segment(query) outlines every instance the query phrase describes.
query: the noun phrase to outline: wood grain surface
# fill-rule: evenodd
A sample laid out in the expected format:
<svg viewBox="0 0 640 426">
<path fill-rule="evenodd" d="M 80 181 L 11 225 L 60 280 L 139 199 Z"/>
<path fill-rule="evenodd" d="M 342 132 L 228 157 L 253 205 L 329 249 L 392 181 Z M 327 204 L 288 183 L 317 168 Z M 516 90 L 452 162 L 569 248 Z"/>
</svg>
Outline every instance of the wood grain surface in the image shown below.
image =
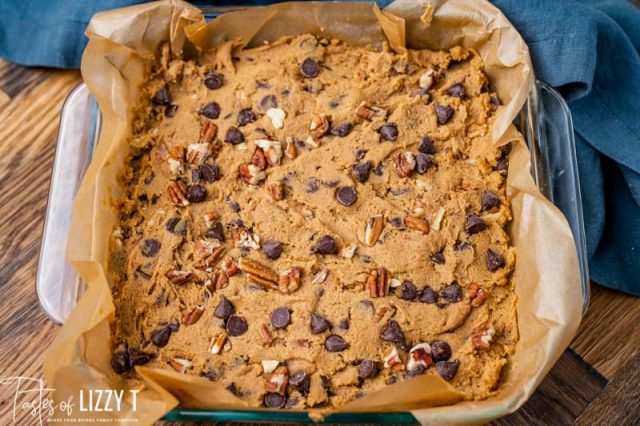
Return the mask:
<svg viewBox="0 0 640 426">
<path fill-rule="evenodd" d="M 39 307 L 35 290 L 35 278 L 60 112 L 64 98 L 81 79 L 78 72 L 24 68 L 0 60 L 0 296 L 0 377 L 22 376 L 41 377 L 43 354 L 58 328 L 49 321 Z M 576 338 L 530 400 L 517 412 L 493 423 L 497 425 L 566 424 L 601 424 L 622 425 L 640 424 L 640 300 L 593 284 L 591 305 Z M 13 389 L 0 385 L 0 425 L 12 424 Z M 23 409 L 16 419 L 16 424 L 32 424 L 33 420 Z"/>
</svg>

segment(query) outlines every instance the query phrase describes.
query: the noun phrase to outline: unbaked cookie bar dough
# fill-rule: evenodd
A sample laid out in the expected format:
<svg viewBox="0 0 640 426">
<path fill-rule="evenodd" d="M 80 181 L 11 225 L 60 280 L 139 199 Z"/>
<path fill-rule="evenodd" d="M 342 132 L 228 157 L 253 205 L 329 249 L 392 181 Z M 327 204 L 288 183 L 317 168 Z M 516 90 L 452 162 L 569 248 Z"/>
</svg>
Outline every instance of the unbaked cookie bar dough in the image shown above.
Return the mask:
<svg viewBox="0 0 640 426">
<path fill-rule="evenodd" d="M 509 147 L 494 148 L 489 133 L 499 100 L 491 89 L 478 53 L 459 47 L 446 51 L 410 50 L 403 54 L 348 45 L 344 42 L 304 34 L 243 51 L 230 42 L 193 60 L 171 56 L 167 45 L 162 46 L 135 110 L 128 164 L 121 178 L 124 195 L 118 203 L 119 221 L 112 238 L 109 267 L 116 312 L 113 324 L 113 370 L 134 380 L 136 364 L 207 377 L 252 405 L 279 408 L 337 407 L 390 384 L 420 375 L 441 375 L 472 401 L 489 397 L 499 385 L 501 373 L 518 339 L 512 273 L 515 255 L 504 228 L 512 216 L 505 192 Z"/>
</svg>

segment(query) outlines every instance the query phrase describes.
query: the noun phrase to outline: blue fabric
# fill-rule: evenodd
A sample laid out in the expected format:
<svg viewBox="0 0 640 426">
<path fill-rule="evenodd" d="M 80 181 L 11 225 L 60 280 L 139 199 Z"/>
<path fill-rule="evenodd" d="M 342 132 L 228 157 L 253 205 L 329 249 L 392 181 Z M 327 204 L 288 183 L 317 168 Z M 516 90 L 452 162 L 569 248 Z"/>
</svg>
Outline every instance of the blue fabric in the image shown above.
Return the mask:
<svg viewBox="0 0 640 426">
<path fill-rule="evenodd" d="M 640 296 L 640 183 L 640 11 L 624 0 L 493 0 L 523 35 L 530 49 L 537 77 L 560 90 L 569 103 L 573 116 L 583 200 L 591 276 L 598 283 Z M 83 33 L 90 18 L 97 11 L 138 3 L 133 0 L 109 0 L 73 2 L 65 0 L 42 0 L 20 1 L 0 0 L 0 56 L 24 65 L 71 68 L 78 67 L 86 40 Z M 237 1 L 238 4 L 261 4 L 269 1 Z M 382 7 L 391 0 L 378 0 Z"/>
</svg>

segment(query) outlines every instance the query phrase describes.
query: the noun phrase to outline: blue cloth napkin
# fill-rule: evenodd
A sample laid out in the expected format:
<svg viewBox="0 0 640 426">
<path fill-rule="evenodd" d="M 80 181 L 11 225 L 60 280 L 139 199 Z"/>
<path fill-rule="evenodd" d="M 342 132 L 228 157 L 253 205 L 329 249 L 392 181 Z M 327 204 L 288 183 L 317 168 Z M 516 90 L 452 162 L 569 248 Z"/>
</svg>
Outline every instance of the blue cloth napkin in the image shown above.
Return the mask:
<svg viewBox="0 0 640 426">
<path fill-rule="evenodd" d="M 519 30 L 529 46 L 537 77 L 558 89 L 568 101 L 573 116 L 585 219 L 590 272 L 593 279 L 606 286 L 640 296 L 640 10 L 622 0 L 492 0 Z M 109 0 L 74 2 L 63 0 L 0 1 L 0 56 L 23 65 L 71 68 L 78 67 L 86 40 L 83 33 L 91 16 L 98 11 L 139 3 L 134 0 Z M 263 4 L 269 1 L 222 2 L 224 4 Z M 380 7 L 389 4 L 390 0 L 377 0 Z"/>
</svg>

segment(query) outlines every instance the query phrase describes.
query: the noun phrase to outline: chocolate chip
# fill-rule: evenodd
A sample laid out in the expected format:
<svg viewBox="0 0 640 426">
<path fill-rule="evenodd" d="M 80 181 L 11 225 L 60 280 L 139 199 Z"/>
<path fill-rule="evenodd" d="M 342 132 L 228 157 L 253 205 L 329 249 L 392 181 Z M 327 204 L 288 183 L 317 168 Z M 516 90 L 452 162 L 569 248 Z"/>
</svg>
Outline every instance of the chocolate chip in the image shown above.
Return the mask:
<svg viewBox="0 0 640 426">
<path fill-rule="evenodd" d="M 318 191 L 320 187 L 320 180 L 314 177 L 310 178 L 306 181 L 304 191 L 307 193 L 314 193 Z"/>
<path fill-rule="evenodd" d="M 221 88 L 224 82 L 224 75 L 220 73 L 213 72 L 209 72 L 205 77 L 204 83 L 207 88 L 211 90 L 215 90 Z"/>
<path fill-rule="evenodd" d="M 216 102 L 211 102 L 203 106 L 198 110 L 198 114 L 210 119 L 216 119 L 219 117 L 221 110 L 220 105 Z"/>
<path fill-rule="evenodd" d="M 352 168 L 352 174 L 355 179 L 360 183 L 364 183 L 368 180 L 369 176 L 372 166 L 372 161 L 367 161 L 363 163 L 355 164 Z"/>
<path fill-rule="evenodd" d="M 495 106 L 497 106 L 501 105 L 501 102 L 498 97 L 494 95 L 490 97 L 490 103 Z"/>
<path fill-rule="evenodd" d="M 410 377 L 408 378 L 415 377 L 421 375 L 422 375 L 426 372 L 426 368 L 423 364 L 418 364 L 411 370 L 406 373 L 406 377 Z"/>
<path fill-rule="evenodd" d="M 271 313 L 271 322 L 273 326 L 277 329 L 282 329 L 286 327 L 290 322 L 290 312 L 288 308 L 284 307 L 280 307 L 275 310 Z"/>
<path fill-rule="evenodd" d="M 180 324 L 178 320 L 176 320 L 178 319 L 174 320 L 169 323 L 169 328 L 173 331 L 171 332 L 176 332 L 179 330 L 180 326 Z"/>
<path fill-rule="evenodd" d="M 284 407 L 285 409 L 289 409 L 294 408 L 297 406 L 301 399 L 293 397 L 295 398 L 288 398 L 286 403 Z"/>
<path fill-rule="evenodd" d="M 450 303 L 454 303 L 459 302 L 462 298 L 462 293 L 461 288 L 455 281 L 450 285 L 441 290 L 440 295 L 446 299 Z"/>
<path fill-rule="evenodd" d="M 385 384 L 389 385 L 397 383 L 398 379 L 399 378 L 395 375 L 391 375 L 385 380 Z"/>
<path fill-rule="evenodd" d="M 221 242 L 225 242 L 224 231 L 223 226 L 221 222 L 217 221 L 212 224 L 210 228 L 206 230 L 205 235 L 205 237 L 215 239 Z"/>
<path fill-rule="evenodd" d="M 348 330 L 350 326 L 349 320 L 345 319 L 344 319 L 340 321 L 338 325 L 338 328 L 342 330 Z"/>
<path fill-rule="evenodd" d="M 227 319 L 226 328 L 230 336 L 236 337 L 242 335 L 247 332 L 248 328 L 248 323 L 243 317 L 232 315 Z"/>
<path fill-rule="evenodd" d="M 381 335 L 382 340 L 398 343 L 404 341 L 404 335 L 398 323 L 394 320 L 389 320 L 387 324 L 385 329 Z"/>
<path fill-rule="evenodd" d="M 260 102 L 260 107 L 265 111 L 272 108 L 277 108 L 278 106 L 277 100 L 275 96 L 271 94 L 262 98 Z"/>
<path fill-rule="evenodd" d="M 318 239 L 317 244 L 313 247 L 312 251 L 317 254 L 326 255 L 334 255 L 338 254 L 338 245 L 335 239 L 329 235 L 325 235 Z"/>
<path fill-rule="evenodd" d="M 225 296 L 221 296 L 220 301 L 214 311 L 214 317 L 221 319 L 226 319 L 230 317 L 235 311 L 235 309 L 233 305 Z"/>
<path fill-rule="evenodd" d="M 427 286 L 422 289 L 418 300 L 422 303 L 428 303 L 433 304 L 437 303 L 438 298 L 438 294 L 432 288 Z"/>
<path fill-rule="evenodd" d="M 332 325 L 330 321 L 323 317 L 314 313 L 311 316 L 311 323 L 310 321 L 311 332 L 314 334 L 318 334 L 326 330 L 331 329 Z"/>
<path fill-rule="evenodd" d="M 457 373 L 460 364 L 458 360 L 452 361 L 441 361 L 436 363 L 436 369 L 442 378 L 447 381 L 451 381 Z"/>
<path fill-rule="evenodd" d="M 155 176 L 154 172 L 152 170 L 144 179 L 143 181 L 145 185 L 148 185 L 154 180 Z"/>
<path fill-rule="evenodd" d="M 292 388 L 300 392 L 304 397 L 309 393 L 310 385 L 310 377 L 305 370 L 300 370 L 291 375 L 288 383 Z"/>
<path fill-rule="evenodd" d="M 384 165 L 381 161 L 373 170 L 373 173 L 378 176 L 382 176 L 383 174 Z"/>
<path fill-rule="evenodd" d="M 249 123 L 252 122 L 256 121 L 257 118 L 255 114 L 251 109 L 252 108 L 241 109 L 238 115 L 238 125 L 239 127 L 244 126 Z"/>
<path fill-rule="evenodd" d="M 202 186 L 198 185 L 193 185 L 188 188 L 187 199 L 192 203 L 198 203 L 204 201 L 206 198 L 207 193 L 206 189 Z"/>
<path fill-rule="evenodd" d="M 481 207 L 482 211 L 490 210 L 501 205 L 501 201 L 498 195 L 493 192 L 489 190 L 483 190 L 481 197 Z"/>
<path fill-rule="evenodd" d="M 499 268 L 503 267 L 505 264 L 505 257 L 497 253 L 490 249 L 487 249 L 487 256 L 486 261 L 487 269 L 492 272 Z"/>
<path fill-rule="evenodd" d="M 332 180 L 328 181 L 324 181 L 323 180 L 322 185 L 328 188 L 334 188 L 341 182 L 338 180 Z"/>
<path fill-rule="evenodd" d="M 363 380 L 370 378 L 375 377 L 378 371 L 378 366 L 374 361 L 367 359 L 363 359 L 358 368 L 358 377 Z"/>
<path fill-rule="evenodd" d="M 358 149 L 354 152 L 354 156 L 357 162 L 365 158 L 366 154 L 368 151 L 369 150 L 362 149 Z"/>
<path fill-rule="evenodd" d="M 435 107 L 435 111 L 437 118 L 438 123 L 442 125 L 446 124 L 450 119 L 453 114 L 454 110 L 453 107 L 446 105 L 442 105 L 436 104 Z"/>
<path fill-rule="evenodd" d="M 388 123 L 381 126 L 378 130 L 378 132 L 382 138 L 383 139 L 389 141 L 394 141 L 397 139 L 398 133 L 398 129 L 396 124 L 394 123 Z"/>
<path fill-rule="evenodd" d="M 174 234 L 184 234 L 186 230 L 186 222 L 182 221 L 180 217 L 172 217 L 166 222 L 165 226 L 166 230 Z"/>
<path fill-rule="evenodd" d="M 128 352 L 129 354 L 129 364 L 132 368 L 137 365 L 144 365 L 151 361 L 151 360 L 155 358 L 155 354 L 141 351 L 134 348 L 129 348 Z"/>
<path fill-rule="evenodd" d="M 431 138 L 427 135 L 424 135 L 418 147 L 418 151 L 421 153 L 431 155 L 435 155 L 436 151 L 434 144 Z"/>
<path fill-rule="evenodd" d="M 446 88 L 446 93 L 450 96 L 454 97 L 463 98 L 466 96 L 466 93 L 463 85 L 459 83 L 453 85 L 447 89 Z"/>
<path fill-rule="evenodd" d="M 472 247 L 470 243 L 466 241 L 456 240 L 455 244 L 454 245 L 454 250 L 457 252 L 465 250 Z"/>
<path fill-rule="evenodd" d="M 111 365 L 113 370 L 118 374 L 123 374 L 131 369 L 129 362 L 129 355 L 127 351 L 118 351 L 113 354 L 111 361 Z"/>
<path fill-rule="evenodd" d="M 166 105 L 164 106 L 171 104 L 171 101 L 169 93 L 166 87 L 167 86 L 164 86 L 158 90 L 153 96 L 151 99 L 151 102 L 156 105 Z"/>
<path fill-rule="evenodd" d="M 445 264 L 446 259 L 443 250 L 434 253 L 430 255 L 430 260 L 435 263 L 441 265 Z"/>
<path fill-rule="evenodd" d="M 200 177 L 207 182 L 211 183 L 216 181 L 220 179 L 220 170 L 218 164 L 204 164 L 199 167 Z"/>
<path fill-rule="evenodd" d="M 216 370 L 212 369 L 207 369 L 200 374 L 205 377 L 209 380 L 212 381 L 216 381 L 218 378 L 218 374 Z"/>
<path fill-rule="evenodd" d="M 487 226 L 483 219 L 473 213 L 469 213 L 466 219 L 465 230 L 467 234 L 472 235 L 480 232 L 486 229 Z"/>
<path fill-rule="evenodd" d="M 191 172 L 192 176 L 191 178 L 192 182 L 197 183 L 200 179 L 201 175 L 200 174 L 200 170 L 198 169 L 192 169 Z"/>
<path fill-rule="evenodd" d="M 427 154 L 419 153 L 415 157 L 416 164 L 415 169 L 416 173 L 422 174 L 426 173 L 435 163 L 432 156 Z"/>
<path fill-rule="evenodd" d="M 334 109 L 338 107 L 341 103 L 342 101 L 345 97 L 345 95 L 341 95 L 337 97 L 332 99 L 329 103 L 330 108 Z"/>
<path fill-rule="evenodd" d="M 235 213 L 239 213 L 241 210 L 241 208 L 238 202 L 231 200 L 229 202 L 229 207 L 231 211 Z"/>
<path fill-rule="evenodd" d="M 450 345 L 447 342 L 440 340 L 434 341 L 431 345 L 431 354 L 434 362 L 446 361 L 450 359 L 452 352 Z"/>
<path fill-rule="evenodd" d="M 171 104 L 167 106 L 166 105 L 164 112 L 165 117 L 170 118 L 174 117 L 176 114 L 179 107 L 175 104 Z"/>
<path fill-rule="evenodd" d="M 494 170 L 499 171 L 508 170 L 509 161 L 508 157 L 503 157 L 499 159 L 498 159 L 494 168 Z"/>
<path fill-rule="evenodd" d="M 323 375 L 319 377 L 321 378 L 321 384 L 323 389 L 328 393 L 326 394 L 333 394 L 333 392 L 331 390 L 331 382 L 329 378 L 329 377 Z"/>
<path fill-rule="evenodd" d="M 160 249 L 161 245 L 160 241 L 150 238 L 144 240 L 140 245 L 140 250 L 142 255 L 146 257 L 152 257 L 156 256 Z"/>
<path fill-rule="evenodd" d="M 412 300 L 416 299 L 417 295 L 417 289 L 415 285 L 411 282 L 406 280 L 401 283 L 400 287 L 400 291 L 398 297 L 404 300 Z"/>
<path fill-rule="evenodd" d="M 273 260 L 278 259 L 281 255 L 283 251 L 283 245 L 280 241 L 274 240 L 268 240 L 263 243 L 263 248 L 262 246 L 263 251 L 267 257 Z"/>
<path fill-rule="evenodd" d="M 364 299 L 359 301 L 360 304 L 372 313 L 373 313 L 375 308 L 374 307 L 373 303 L 369 300 Z"/>
<path fill-rule="evenodd" d="M 233 145 L 237 145 L 245 141 L 244 136 L 240 130 L 238 128 L 234 127 L 230 127 L 227 132 L 225 138 L 225 142 Z"/>
<path fill-rule="evenodd" d="M 329 335 L 325 341 L 324 346 L 327 351 L 332 352 L 341 352 L 347 349 L 348 345 L 341 336 L 335 335 Z"/>
<path fill-rule="evenodd" d="M 394 217 L 389 220 L 389 223 L 396 228 L 403 228 L 403 224 L 404 226 L 402 219 L 399 217 Z"/>
<path fill-rule="evenodd" d="M 339 203 L 345 206 L 350 206 L 355 203 L 357 199 L 357 195 L 356 190 L 352 187 L 340 187 L 336 192 L 336 197 Z"/>
<path fill-rule="evenodd" d="M 231 383 L 224 388 L 231 393 L 236 396 L 240 396 L 240 392 L 239 392 L 235 383 L 233 382 Z"/>
<path fill-rule="evenodd" d="M 300 67 L 300 71 L 303 77 L 308 78 L 314 78 L 318 76 L 320 69 L 318 62 L 310 58 L 306 58 L 303 62 Z"/>
<path fill-rule="evenodd" d="M 275 392 L 269 392 L 264 395 L 264 406 L 271 408 L 281 408 L 285 405 L 287 400 L 286 396 Z"/>
<path fill-rule="evenodd" d="M 341 137 L 345 137 L 350 134 L 351 130 L 352 132 L 353 125 L 351 122 L 347 121 L 342 123 L 335 127 L 331 129 L 330 134 L 336 136 Z"/>
<path fill-rule="evenodd" d="M 172 333 L 172 329 L 168 324 L 162 327 L 155 330 L 151 333 L 151 340 L 154 345 L 161 348 L 167 345 Z"/>
</svg>

